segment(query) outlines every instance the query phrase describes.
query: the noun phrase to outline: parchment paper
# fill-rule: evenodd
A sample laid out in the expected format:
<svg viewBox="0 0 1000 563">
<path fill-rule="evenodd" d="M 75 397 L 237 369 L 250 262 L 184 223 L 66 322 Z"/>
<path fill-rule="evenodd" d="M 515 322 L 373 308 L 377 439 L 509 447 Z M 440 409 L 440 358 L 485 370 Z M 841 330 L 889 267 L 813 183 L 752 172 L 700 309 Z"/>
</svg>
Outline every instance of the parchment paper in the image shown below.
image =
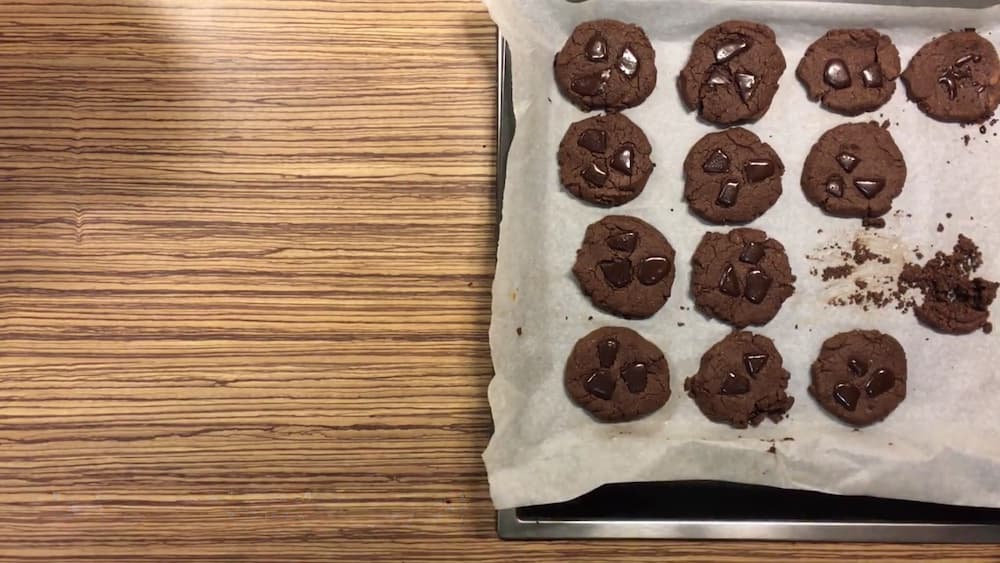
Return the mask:
<svg viewBox="0 0 1000 563">
<path fill-rule="evenodd" d="M 949 29 L 975 27 L 994 43 L 1000 35 L 1000 9 L 943 9 L 794 1 L 597 0 L 575 5 L 562 0 L 483 0 L 511 46 L 517 131 L 510 154 L 500 235 L 490 338 L 496 375 L 488 390 L 496 431 L 484 454 L 494 503 L 498 509 L 567 500 L 610 482 L 705 479 L 1000 508 L 1000 335 L 945 336 L 919 325 L 912 313 L 827 306 L 829 299 L 854 290 L 852 278 L 826 283 L 809 271 L 840 263 L 821 247 L 866 236 L 872 249 L 893 258 L 891 265 L 865 264 L 862 275 L 895 274 L 918 246 L 928 257 L 936 249 L 950 250 L 960 231 L 979 243 L 987 262 L 980 275 L 1000 280 L 1000 186 L 995 175 L 1000 169 L 1000 125 L 981 135 L 978 128 L 933 122 L 908 101 L 901 82 L 889 105 L 856 119 L 836 115 L 809 101 L 793 72 L 808 45 L 830 28 L 872 26 L 892 36 L 905 66 L 920 45 Z M 727 18 L 765 22 L 775 30 L 789 66 L 768 114 L 747 127 L 773 146 L 786 164 L 783 196 L 769 212 L 751 224 L 783 242 L 798 280 L 795 294 L 771 323 L 754 330 L 774 339 L 792 376 L 789 391 L 797 399 L 786 420 L 740 431 L 706 420 L 683 391 L 683 379 L 695 373 L 702 353 L 731 329 L 694 311 L 689 291 L 690 257 L 705 230 L 727 230 L 697 221 L 682 200 L 682 161 L 693 142 L 714 129 L 683 110 L 674 82 L 697 34 Z M 587 116 L 559 95 L 552 74 L 552 58 L 577 23 L 604 16 L 642 24 L 657 52 L 658 87 L 645 103 L 626 112 L 650 136 L 656 168 L 642 196 L 610 211 L 579 202 L 559 186 L 555 154 L 568 124 Z M 909 166 L 908 181 L 894 208 L 906 213 L 886 215 L 888 225 L 874 236 L 863 232 L 859 221 L 831 218 L 806 201 L 799 186 L 802 164 L 812 143 L 837 123 L 887 119 Z M 668 304 L 650 320 L 626 321 L 598 311 L 579 290 L 570 272 L 586 226 L 609 213 L 632 214 L 657 226 L 677 250 L 677 278 Z M 575 340 L 603 325 L 630 326 L 658 345 L 669 359 L 673 395 L 665 407 L 639 422 L 599 424 L 568 400 L 562 382 L 564 363 Z M 853 328 L 873 328 L 893 334 L 903 344 L 909 359 L 908 397 L 885 422 L 857 431 L 826 415 L 806 392 L 810 365 L 826 337 Z M 806 258 L 826 255 L 828 264 Z"/>
</svg>

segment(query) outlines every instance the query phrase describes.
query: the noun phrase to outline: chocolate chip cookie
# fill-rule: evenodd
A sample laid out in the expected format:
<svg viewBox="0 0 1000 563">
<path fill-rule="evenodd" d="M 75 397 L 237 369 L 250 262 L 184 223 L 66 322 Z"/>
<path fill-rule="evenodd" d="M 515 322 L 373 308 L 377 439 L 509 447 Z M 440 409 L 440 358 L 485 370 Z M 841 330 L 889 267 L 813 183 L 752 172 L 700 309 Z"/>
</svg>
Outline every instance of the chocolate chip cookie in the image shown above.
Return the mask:
<svg viewBox="0 0 1000 563">
<path fill-rule="evenodd" d="M 812 148 L 804 164 L 801 182 L 804 193 L 809 200 L 831 215 L 862 218 L 882 216 L 891 209 L 893 200 L 901 193 L 906 179 L 907 169 L 903 156 L 889 132 L 874 122 L 840 125 L 824 133 Z"/>
<path fill-rule="evenodd" d="M 748 130 L 738 127 L 706 135 L 694 145 L 684 161 L 685 187 L 684 195 L 692 211 L 701 218 L 714 224 L 745 223 L 754 220 L 773 206 L 782 193 L 782 176 L 785 170 L 783 163 L 773 149 Z"/>
<path fill-rule="evenodd" d="M 971 30 L 947 33 L 923 46 L 914 56 L 902 76 L 910 98 L 925 114 L 942 121 L 968 123 L 980 122 L 992 115 L 1000 102 L 1000 60 L 992 43 Z"/>
<path fill-rule="evenodd" d="M 625 318 L 648 318 L 658 311 L 670 297 L 675 274 L 674 264 L 675 250 L 657 229 L 642 220 L 627 216 L 608 216 L 588 227 L 572 271 L 584 292 L 598 308 Z"/>
<path fill-rule="evenodd" d="M 837 29 L 829 31 L 809 47 L 799 64 L 796 73 L 799 79 L 805 86 L 810 100 L 819 101 L 821 105 L 833 111 L 852 116 L 877 109 L 890 100 L 896 88 L 896 80 L 901 70 L 900 58 L 897 50 L 889 37 L 873 29 Z"/>
<path fill-rule="evenodd" d="M 596 116 L 571 124 L 561 143 L 557 157 L 561 182 L 570 193 L 588 202 L 603 206 L 617 206 L 632 200 L 642 192 L 655 165 L 650 159 L 651 147 L 647 137 L 639 127 L 621 113 Z"/>
<path fill-rule="evenodd" d="M 791 407 L 795 399 L 787 395 L 786 390 L 790 375 L 782 366 L 783 359 L 770 338 L 744 331 L 730 334 L 712 347 L 702 356 L 699 371 L 685 381 L 685 389 L 704 415 L 712 421 L 728 424 L 736 428 L 745 428 L 749 425 L 757 426 L 765 417 L 777 423 Z"/>
<path fill-rule="evenodd" d="M 784 56 L 777 44 L 773 30 L 763 24 L 741 21 L 727 21 L 705 31 L 693 44 L 691 56 L 679 76 L 678 85 L 682 99 L 690 110 L 696 110 L 703 119 L 715 124 L 726 125 L 756 120 L 766 113 L 778 88 L 778 82 L 786 67 Z"/>
<path fill-rule="evenodd" d="M 574 402 L 600 420 L 606 422 L 621 422 L 640 418 L 661 408 L 670 397 L 669 369 L 667 361 L 659 348 L 632 330 L 620 327 L 602 327 L 588 334 L 578 341 L 571 352 L 566 365 L 564 383 L 569 396 Z"/>
<path fill-rule="evenodd" d="M 811 367 L 812 382 L 808 390 L 817 402 L 832 415 L 853 426 L 865 426 L 886 418 L 906 398 L 907 365 L 905 352 L 897 340 L 891 336 L 874 330 L 856 330 L 836 335 L 825 341 L 818 357 Z"/>
<path fill-rule="evenodd" d="M 794 278 L 783 245 L 760 230 L 740 228 L 726 233 L 708 233 L 703 237 L 692 258 L 692 291 L 696 307 L 704 313 L 738 328 L 766 324 L 778 313 L 784 301 L 794 293 Z"/>
<path fill-rule="evenodd" d="M 559 88 L 570 101 L 585 111 L 600 109 L 615 111 L 635 106 L 643 102 L 655 88 L 657 75 L 654 50 L 644 31 L 639 26 L 608 19 L 585 22 L 577 26 L 555 58 L 554 65 L 555 76 Z"/>
</svg>

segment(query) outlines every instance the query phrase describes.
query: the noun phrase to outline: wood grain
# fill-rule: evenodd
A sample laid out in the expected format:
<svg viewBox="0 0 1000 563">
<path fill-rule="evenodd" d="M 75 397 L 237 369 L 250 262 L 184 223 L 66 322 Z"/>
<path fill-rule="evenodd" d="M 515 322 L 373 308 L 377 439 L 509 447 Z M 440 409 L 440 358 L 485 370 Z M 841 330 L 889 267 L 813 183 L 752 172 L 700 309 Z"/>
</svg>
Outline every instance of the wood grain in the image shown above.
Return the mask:
<svg viewBox="0 0 1000 563">
<path fill-rule="evenodd" d="M 491 372 L 487 335 L 494 250 L 494 29 L 478 0 L 307 1 L 303 0 L 6 0 L 0 8 L 0 556 L 16 560 L 365 561 L 521 560 L 738 561 L 761 558 L 914 560 L 950 557 L 970 561 L 1000 561 L 1000 547 L 843 547 L 808 544 L 601 542 L 504 543 L 497 540 L 480 454 L 492 429 L 485 391 Z"/>
</svg>

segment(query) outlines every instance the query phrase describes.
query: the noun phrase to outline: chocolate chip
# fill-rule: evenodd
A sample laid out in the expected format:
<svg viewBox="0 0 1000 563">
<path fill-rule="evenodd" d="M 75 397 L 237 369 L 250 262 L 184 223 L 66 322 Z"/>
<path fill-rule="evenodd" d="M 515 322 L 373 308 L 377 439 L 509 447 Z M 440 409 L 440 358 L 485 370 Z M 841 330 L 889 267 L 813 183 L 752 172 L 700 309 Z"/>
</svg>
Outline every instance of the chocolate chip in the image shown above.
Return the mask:
<svg viewBox="0 0 1000 563">
<path fill-rule="evenodd" d="M 717 149 L 713 152 L 712 152 L 703 164 L 703 170 L 707 173 L 724 173 L 729 171 L 730 163 L 729 157 L 725 152 L 720 149 Z"/>
<path fill-rule="evenodd" d="M 595 34 L 588 42 L 585 48 L 585 52 L 588 59 L 592 61 L 601 61 L 606 59 L 607 55 L 607 45 L 603 36 L 599 34 Z"/>
<path fill-rule="evenodd" d="M 715 86 L 724 85 L 731 83 L 731 77 L 725 70 L 714 66 L 707 80 L 707 84 Z"/>
<path fill-rule="evenodd" d="M 827 62 L 824 72 L 824 81 L 835 89 L 843 89 L 849 87 L 852 82 L 849 71 L 845 62 L 841 59 L 832 59 Z"/>
<path fill-rule="evenodd" d="M 745 104 L 746 104 L 753 94 L 757 85 L 757 79 L 755 75 L 746 73 L 736 73 L 735 76 L 740 95 Z"/>
<path fill-rule="evenodd" d="M 584 384 L 584 388 L 592 395 L 605 400 L 611 399 L 616 386 L 616 381 L 607 370 L 600 369 L 596 371 L 588 377 Z"/>
<path fill-rule="evenodd" d="M 634 152 L 632 147 L 628 146 L 623 146 L 615 153 L 612 159 L 611 166 L 613 168 L 624 174 L 631 176 L 633 173 L 633 160 Z"/>
<path fill-rule="evenodd" d="M 599 361 L 602 368 L 610 368 L 616 360 L 619 344 L 617 340 L 610 338 L 599 343 L 597 348 Z"/>
<path fill-rule="evenodd" d="M 825 188 L 826 192 L 836 197 L 842 197 L 844 194 L 844 181 L 840 176 L 834 175 L 827 179 Z"/>
<path fill-rule="evenodd" d="M 720 280 L 719 289 L 722 293 L 734 297 L 738 297 L 741 293 L 739 282 L 733 266 L 731 264 L 726 267 Z"/>
<path fill-rule="evenodd" d="M 575 93 L 585 96 L 593 96 L 601 94 L 604 92 L 611 75 L 611 71 L 607 69 L 601 72 L 580 77 L 572 80 L 570 87 Z"/>
<path fill-rule="evenodd" d="M 887 369 L 883 368 L 876 371 L 866 386 L 866 391 L 869 397 L 875 397 L 884 393 L 892 388 L 895 382 L 895 378 L 892 372 Z"/>
<path fill-rule="evenodd" d="M 771 160 L 763 159 L 755 159 L 747 162 L 744 167 L 744 172 L 747 178 L 751 182 L 760 182 L 772 176 L 775 172 L 776 168 L 774 164 Z"/>
<path fill-rule="evenodd" d="M 716 202 L 719 205 L 725 207 L 732 207 L 737 201 L 740 186 L 739 182 L 732 180 L 728 180 L 722 184 Z"/>
<path fill-rule="evenodd" d="M 749 46 L 749 42 L 744 38 L 740 37 L 736 37 L 724 43 L 717 48 L 715 52 L 715 60 L 719 63 L 726 62 L 738 54 L 746 50 Z"/>
<path fill-rule="evenodd" d="M 867 88 L 878 88 L 884 85 L 884 75 L 881 66 L 876 62 L 862 70 L 862 74 L 863 82 Z"/>
<path fill-rule="evenodd" d="M 857 377 L 863 376 L 867 373 L 868 367 L 867 362 L 860 359 L 853 358 L 848 360 L 848 366 L 851 372 Z"/>
<path fill-rule="evenodd" d="M 765 298 L 772 284 L 772 279 L 760 269 L 756 268 L 747 273 L 745 292 L 744 290 L 744 297 L 754 304 L 760 304 Z"/>
<path fill-rule="evenodd" d="M 833 397 L 835 401 L 848 410 L 853 412 L 857 408 L 857 403 L 860 398 L 860 392 L 855 386 L 848 384 L 842 383 L 835 386 L 833 393 Z"/>
<path fill-rule="evenodd" d="M 632 77 L 637 71 L 639 64 L 639 62 L 635 54 L 627 47 L 626 47 L 618 59 L 617 64 L 618 70 L 628 77 Z"/>
<path fill-rule="evenodd" d="M 745 376 L 729 372 L 722 381 L 721 392 L 724 395 L 740 395 L 748 393 L 750 390 L 750 380 Z"/>
<path fill-rule="evenodd" d="M 852 172 L 861 162 L 860 158 L 850 153 L 844 152 L 835 157 L 837 161 L 844 171 L 848 173 Z"/>
<path fill-rule="evenodd" d="M 632 281 L 631 262 L 627 259 L 614 259 L 616 260 L 601 262 L 599 265 L 607 282 L 611 285 L 617 288 L 623 288 L 629 285 Z"/>
<path fill-rule="evenodd" d="M 635 394 L 643 392 L 647 385 L 647 369 L 644 363 L 634 363 L 622 369 L 621 376 L 630 392 Z"/>
<path fill-rule="evenodd" d="M 638 234 L 634 232 L 628 231 L 609 236 L 606 240 L 607 245 L 612 249 L 625 252 L 631 254 L 634 250 L 638 241 Z"/>
<path fill-rule="evenodd" d="M 866 197 L 870 199 L 876 197 L 885 187 L 885 179 L 875 178 L 877 179 L 856 179 L 854 182 L 855 187 Z"/>
<path fill-rule="evenodd" d="M 603 154 L 607 147 L 607 134 L 605 131 L 596 129 L 588 129 L 582 133 L 578 141 L 578 145 L 588 150 L 593 153 Z"/>
<path fill-rule="evenodd" d="M 584 168 L 582 174 L 583 178 L 593 185 L 599 187 L 603 185 L 607 179 L 608 173 L 604 170 L 596 163 L 592 163 L 589 167 Z"/>
<path fill-rule="evenodd" d="M 643 285 L 653 285 L 659 282 L 669 273 L 671 266 L 670 262 L 666 258 L 660 257 L 649 257 L 640 262 L 638 267 L 637 278 Z"/>
<path fill-rule="evenodd" d="M 748 374 L 752 376 L 760 372 L 766 364 L 769 358 L 769 356 L 765 354 L 744 354 L 744 364 Z"/>
<path fill-rule="evenodd" d="M 743 250 L 739 258 L 740 261 L 751 264 L 757 264 L 763 257 L 765 253 L 765 249 L 763 244 L 755 242 L 748 242 L 744 244 Z"/>
</svg>

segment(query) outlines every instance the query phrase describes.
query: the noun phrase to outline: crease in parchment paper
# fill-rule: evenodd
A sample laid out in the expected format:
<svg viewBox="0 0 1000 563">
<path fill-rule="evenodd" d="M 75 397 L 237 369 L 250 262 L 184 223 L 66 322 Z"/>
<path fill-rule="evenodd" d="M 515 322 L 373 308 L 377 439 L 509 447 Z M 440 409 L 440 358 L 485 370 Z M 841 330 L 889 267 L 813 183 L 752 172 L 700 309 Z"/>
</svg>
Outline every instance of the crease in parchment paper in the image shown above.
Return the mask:
<svg viewBox="0 0 1000 563">
<path fill-rule="evenodd" d="M 974 27 L 995 44 L 1000 37 L 1000 9 L 913 8 L 825 2 L 728 0 L 606 0 L 578 3 L 561 0 L 483 0 L 510 44 L 517 131 L 508 160 L 490 334 L 495 373 L 488 392 L 496 430 L 484 455 L 494 504 L 498 509 L 568 500 L 610 482 L 710 479 L 802 489 L 1000 508 L 1000 375 L 992 368 L 1000 362 L 1000 340 L 980 333 L 958 337 L 937 334 L 896 310 L 828 306 L 832 285 L 809 272 L 839 264 L 824 248 L 835 242 L 848 249 L 861 230 L 860 221 L 828 217 L 805 199 L 798 182 L 806 153 L 823 132 L 844 122 L 886 121 L 909 166 L 906 185 L 884 229 L 861 235 L 896 246 L 908 261 L 918 246 L 924 254 L 950 249 L 960 231 L 979 243 L 986 261 L 981 276 L 1000 278 L 1000 222 L 1000 198 L 994 197 L 1000 138 L 969 128 L 932 121 L 906 100 L 902 83 L 886 107 L 851 119 L 833 113 L 810 101 L 791 69 L 785 72 L 769 113 L 747 128 L 773 147 L 785 164 L 784 193 L 772 209 L 751 224 L 785 244 L 796 277 L 796 291 L 772 322 L 753 331 L 773 338 L 791 375 L 788 392 L 797 399 L 786 420 L 740 431 L 706 420 L 683 391 L 683 380 L 697 371 L 701 355 L 731 329 L 694 311 L 690 293 L 690 257 L 704 232 L 729 230 L 699 222 L 683 202 L 682 163 L 690 147 L 705 134 L 718 130 L 685 111 L 674 83 L 695 38 L 705 29 L 727 19 L 748 19 L 771 25 L 792 70 L 811 42 L 833 27 L 874 27 L 891 36 L 905 65 L 922 44 L 947 30 Z M 648 134 L 657 166 L 642 196 L 610 211 L 576 200 L 560 186 L 556 164 L 557 145 L 570 123 L 588 117 L 558 94 L 551 61 L 576 24 L 601 16 L 641 23 L 657 51 L 658 86 L 646 102 L 624 112 Z M 609 214 L 631 214 L 654 224 L 677 250 L 675 286 L 668 304 L 650 320 L 626 321 L 596 310 L 578 288 L 570 270 L 587 225 Z M 569 401 L 563 387 L 564 364 L 575 341 L 597 327 L 628 326 L 661 347 L 670 363 L 672 396 L 664 407 L 641 421 L 601 425 Z M 807 393 L 810 366 L 826 337 L 854 328 L 877 329 L 894 335 L 906 349 L 909 367 L 907 399 L 884 422 L 856 431 L 827 416 Z M 935 232 L 939 221 L 948 226 L 944 233 Z M 826 255 L 829 263 L 808 259 Z"/>
</svg>

